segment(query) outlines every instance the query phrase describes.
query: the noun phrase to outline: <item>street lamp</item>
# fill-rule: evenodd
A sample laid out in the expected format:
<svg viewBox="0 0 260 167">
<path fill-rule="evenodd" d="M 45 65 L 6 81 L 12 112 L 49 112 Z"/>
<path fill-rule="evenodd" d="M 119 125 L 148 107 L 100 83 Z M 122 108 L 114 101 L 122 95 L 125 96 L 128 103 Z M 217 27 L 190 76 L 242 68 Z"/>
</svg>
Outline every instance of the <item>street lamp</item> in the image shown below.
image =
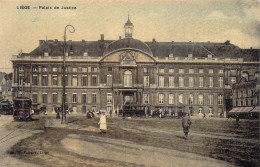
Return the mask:
<svg viewBox="0 0 260 167">
<path fill-rule="evenodd" d="M 65 62 L 66 54 L 67 50 L 66 52 L 67 47 L 66 42 L 66 32 L 67 28 L 72 28 L 68 30 L 71 32 L 69 33 L 73 33 L 75 32 L 75 28 L 71 25 L 67 25 L 65 28 L 64 33 L 64 43 L 63 48 L 64 52 L 63 57 L 63 75 L 62 80 L 63 80 L 62 84 L 63 82 L 62 102 L 62 115 L 61 124 L 65 124 L 66 122 L 66 113 L 65 102 L 66 104 L 65 97 L 66 99 L 65 95 L 66 97 L 65 90 L 65 75 L 66 69 Z"/>
</svg>

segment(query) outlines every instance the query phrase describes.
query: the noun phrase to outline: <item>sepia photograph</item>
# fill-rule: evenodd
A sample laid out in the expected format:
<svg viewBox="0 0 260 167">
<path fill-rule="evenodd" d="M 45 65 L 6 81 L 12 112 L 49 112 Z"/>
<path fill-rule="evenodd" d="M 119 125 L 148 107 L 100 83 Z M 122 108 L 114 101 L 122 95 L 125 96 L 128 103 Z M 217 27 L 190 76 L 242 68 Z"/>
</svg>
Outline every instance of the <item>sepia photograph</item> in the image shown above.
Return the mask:
<svg viewBox="0 0 260 167">
<path fill-rule="evenodd" d="M 0 167 L 208 167 L 260 167 L 260 11 L 260 0 L 94 0 L 0 0 L 0 52 Z"/>
</svg>

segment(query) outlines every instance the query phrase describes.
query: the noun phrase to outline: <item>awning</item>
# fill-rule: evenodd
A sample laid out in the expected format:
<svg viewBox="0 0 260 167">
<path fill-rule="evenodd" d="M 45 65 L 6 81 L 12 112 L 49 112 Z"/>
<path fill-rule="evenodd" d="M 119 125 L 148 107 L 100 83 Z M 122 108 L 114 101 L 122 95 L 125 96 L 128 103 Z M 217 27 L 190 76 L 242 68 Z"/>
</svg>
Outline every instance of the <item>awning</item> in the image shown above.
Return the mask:
<svg viewBox="0 0 260 167">
<path fill-rule="evenodd" d="M 230 111 L 228 112 L 231 113 L 246 113 L 251 111 L 254 107 L 238 107 L 234 108 Z"/>
<path fill-rule="evenodd" d="M 260 106 L 257 106 L 250 112 L 255 113 L 259 113 L 260 111 Z"/>
</svg>

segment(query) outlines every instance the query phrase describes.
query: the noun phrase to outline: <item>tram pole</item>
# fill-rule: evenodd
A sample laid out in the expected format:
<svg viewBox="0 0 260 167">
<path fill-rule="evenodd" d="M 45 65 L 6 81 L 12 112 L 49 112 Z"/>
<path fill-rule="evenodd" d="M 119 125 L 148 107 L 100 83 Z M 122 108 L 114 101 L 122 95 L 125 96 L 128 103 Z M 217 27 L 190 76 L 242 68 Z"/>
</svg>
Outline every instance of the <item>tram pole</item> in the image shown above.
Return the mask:
<svg viewBox="0 0 260 167">
<path fill-rule="evenodd" d="M 65 94 L 66 90 L 66 86 L 65 83 L 66 83 L 65 79 L 66 69 L 66 61 L 65 63 L 67 50 L 66 37 L 66 32 L 67 28 L 72 28 L 68 30 L 71 32 L 69 33 L 73 33 L 75 32 L 75 28 L 71 25 L 67 25 L 65 26 L 64 35 L 64 39 L 63 52 L 64 50 L 63 57 L 63 73 L 62 82 L 63 80 L 62 85 L 63 85 L 62 94 L 62 115 L 61 124 L 66 124 L 66 92 Z"/>
</svg>

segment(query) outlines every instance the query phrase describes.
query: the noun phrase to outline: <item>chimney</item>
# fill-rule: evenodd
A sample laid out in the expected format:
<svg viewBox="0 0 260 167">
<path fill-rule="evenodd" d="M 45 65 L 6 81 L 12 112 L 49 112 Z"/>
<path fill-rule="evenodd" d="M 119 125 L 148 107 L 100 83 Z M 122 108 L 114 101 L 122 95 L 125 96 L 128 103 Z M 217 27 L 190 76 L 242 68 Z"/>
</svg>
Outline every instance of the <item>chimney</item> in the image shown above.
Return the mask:
<svg viewBox="0 0 260 167">
<path fill-rule="evenodd" d="M 44 42 L 45 44 L 45 40 L 39 40 L 39 45 L 43 44 Z"/>
<path fill-rule="evenodd" d="M 104 41 L 104 34 L 99 35 L 101 36 L 101 41 Z"/>
</svg>

